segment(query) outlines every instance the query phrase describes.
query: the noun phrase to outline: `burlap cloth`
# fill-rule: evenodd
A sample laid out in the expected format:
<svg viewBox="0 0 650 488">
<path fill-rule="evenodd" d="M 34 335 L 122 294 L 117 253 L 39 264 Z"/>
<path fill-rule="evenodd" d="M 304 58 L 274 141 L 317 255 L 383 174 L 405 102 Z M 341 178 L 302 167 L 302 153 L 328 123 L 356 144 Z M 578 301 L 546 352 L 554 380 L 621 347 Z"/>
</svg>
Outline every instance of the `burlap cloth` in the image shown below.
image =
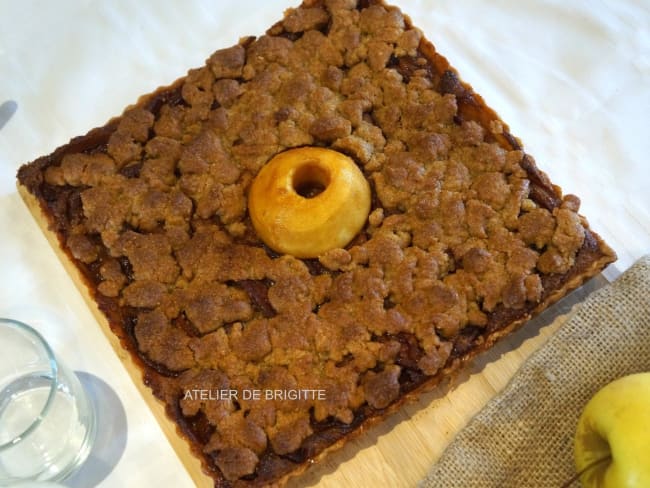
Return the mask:
<svg viewBox="0 0 650 488">
<path fill-rule="evenodd" d="M 615 378 L 631 373 L 650 370 L 650 255 L 643 258 L 614 282 L 593 293 L 547 343 L 529 358 L 502 392 L 489 402 L 454 439 L 420 485 L 421 488 L 482 487 L 516 488 L 560 487 L 574 476 L 573 455 L 573 435 L 580 412 L 596 391 Z M 579 487 L 577 480 L 572 486 Z"/>
</svg>

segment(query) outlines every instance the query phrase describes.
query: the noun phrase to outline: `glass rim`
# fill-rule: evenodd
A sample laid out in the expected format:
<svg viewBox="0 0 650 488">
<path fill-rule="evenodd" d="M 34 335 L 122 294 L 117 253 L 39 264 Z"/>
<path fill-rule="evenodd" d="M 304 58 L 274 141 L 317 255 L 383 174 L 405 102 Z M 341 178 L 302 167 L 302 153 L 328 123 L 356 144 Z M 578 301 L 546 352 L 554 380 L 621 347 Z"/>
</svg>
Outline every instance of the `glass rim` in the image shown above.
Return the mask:
<svg viewBox="0 0 650 488">
<path fill-rule="evenodd" d="M 37 330 L 25 323 L 14 319 L 0 317 L 0 327 L 7 326 L 19 331 L 21 331 L 32 337 L 46 352 L 48 363 L 50 367 L 51 377 L 49 388 L 49 393 L 46 401 L 38 415 L 22 432 L 16 435 L 10 440 L 0 445 L 0 451 L 10 448 L 18 444 L 35 430 L 40 425 L 47 415 L 55 398 L 58 380 L 58 364 L 52 349 L 44 338 Z"/>
</svg>

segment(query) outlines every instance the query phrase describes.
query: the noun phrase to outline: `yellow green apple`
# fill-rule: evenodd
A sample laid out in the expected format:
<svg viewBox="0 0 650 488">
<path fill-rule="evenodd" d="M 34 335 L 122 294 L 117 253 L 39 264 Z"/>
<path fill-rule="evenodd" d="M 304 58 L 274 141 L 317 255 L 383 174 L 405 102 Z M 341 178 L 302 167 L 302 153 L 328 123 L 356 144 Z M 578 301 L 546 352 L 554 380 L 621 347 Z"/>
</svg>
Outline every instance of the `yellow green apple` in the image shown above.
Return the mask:
<svg viewBox="0 0 650 488">
<path fill-rule="evenodd" d="M 609 383 L 596 393 L 586 405 L 579 419 L 575 435 L 574 451 L 576 468 L 584 488 L 650 488 L 650 371 L 626 376 Z"/>
</svg>

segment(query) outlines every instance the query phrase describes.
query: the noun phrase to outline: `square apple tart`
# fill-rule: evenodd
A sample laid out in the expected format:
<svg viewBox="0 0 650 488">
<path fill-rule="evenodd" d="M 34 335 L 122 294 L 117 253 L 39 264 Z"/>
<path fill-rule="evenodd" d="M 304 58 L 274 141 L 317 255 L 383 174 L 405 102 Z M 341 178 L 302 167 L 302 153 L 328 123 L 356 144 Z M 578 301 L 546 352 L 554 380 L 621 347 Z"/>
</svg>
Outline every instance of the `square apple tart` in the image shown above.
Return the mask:
<svg viewBox="0 0 650 488">
<path fill-rule="evenodd" d="M 279 485 L 420 393 L 440 383 L 482 351 L 615 260 L 615 254 L 578 214 L 579 198 L 561 193 L 498 117 L 397 8 L 375 0 L 307 0 L 258 38 L 245 37 L 235 46 L 215 51 L 201 68 L 139 100 L 118 117 L 19 169 L 18 187 L 78 275 L 81 285 L 153 394 L 216 487 Z"/>
</svg>

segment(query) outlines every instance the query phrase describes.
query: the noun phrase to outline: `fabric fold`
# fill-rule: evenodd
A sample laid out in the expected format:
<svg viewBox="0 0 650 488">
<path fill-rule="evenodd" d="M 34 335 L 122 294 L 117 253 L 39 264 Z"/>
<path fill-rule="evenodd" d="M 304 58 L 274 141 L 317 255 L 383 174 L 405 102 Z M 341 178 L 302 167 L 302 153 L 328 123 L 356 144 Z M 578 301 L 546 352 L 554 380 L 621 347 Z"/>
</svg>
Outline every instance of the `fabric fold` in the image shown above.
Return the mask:
<svg viewBox="0 0 650 488">
<path fill-rule="evenodd" d="M 573 453 L 573 438 L 578 418 L 587 401 L 604 385 L 621 376 L 650 370 L 650 254 L 641 259 L 615 281 L 590 295 L 553 337 L 527 360 L 502 392 L 489 402 L 456 437 L 420 484 L 421 488 L 561 487 L 574 476 Z"/>
</svg>

